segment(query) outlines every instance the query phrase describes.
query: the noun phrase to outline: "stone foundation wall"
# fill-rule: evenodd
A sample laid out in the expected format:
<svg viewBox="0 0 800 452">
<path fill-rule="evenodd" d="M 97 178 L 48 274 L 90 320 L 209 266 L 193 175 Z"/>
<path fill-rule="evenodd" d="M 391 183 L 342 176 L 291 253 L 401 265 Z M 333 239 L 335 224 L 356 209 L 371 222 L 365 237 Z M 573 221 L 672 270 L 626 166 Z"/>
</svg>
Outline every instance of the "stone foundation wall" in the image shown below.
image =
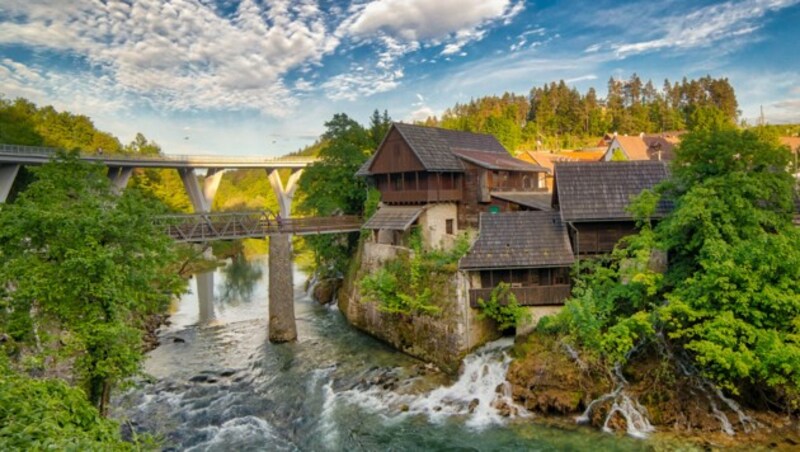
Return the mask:
<svg viewBox="0 0 800 452">
<path fill-rule="evenodd" d="M 378 303 L 362 301 L 358 286 L 362 276 L 378 269 L 384 263 L 401 253 L 411 253 L 407 248 L 373 243 L 363 243 L 351 273 L 347 277 L 339 294 L 339 308 L 352 325 L 410 355 L 435 364 L 444 370 L 453 373 L 457 372 L 463 356 L 476 347 L 500 336 L 491 321 L 477 319 L 477 312 L 468 306 L 468 280 L 460 271 L 452 277 L 443 292 L 445 300 L 439 303 L 443 307 L 442 314 L 435 316 L 392 314 L 379 311 Z"/>
</svg>

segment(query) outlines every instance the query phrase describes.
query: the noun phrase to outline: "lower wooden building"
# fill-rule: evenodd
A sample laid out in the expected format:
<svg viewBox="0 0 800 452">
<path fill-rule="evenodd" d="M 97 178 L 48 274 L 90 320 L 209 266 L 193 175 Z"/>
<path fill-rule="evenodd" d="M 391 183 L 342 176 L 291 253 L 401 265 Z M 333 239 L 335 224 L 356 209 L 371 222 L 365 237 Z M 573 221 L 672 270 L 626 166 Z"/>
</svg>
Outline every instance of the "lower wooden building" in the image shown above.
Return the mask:
<svg viewBox="0 0 800 452">
<path fill-rule="evenodd" d="M 479 299 L 488 300 L 494 288 L 501 282 L 509 284 L 519 304 L 526 306 L 561 306 L 570 293 L 570 268 L 575 261 L 566 226 L 561 220 L 558 212 L 538 211 L 522 211 L 506 213 L 483 213 L 480 217 L 480 235 L 466 256 L 461 259 L 459 268 L 468 273 L 470 283 L 469 298 L 472 307 L 477 307 Z"/>
<path fill-rule="evenodd" d="M 575 255 L 587 256 L 611 252 L 619 240 L 636 232 L 636 221 L 628 209 L 631 201 L 643 191 L 654 187 L 669 176 L 666 162 L 650 161 L 627 161 L 625 162 L 599 162 L 595 163 L 575 162 L 556 162 L 555 167 L 555 182 L 553 194 L 553 208 L 559 211 L 562 220 L 568 229 Z M 658 205 L 651 219 L 657 221 L 664 217 L 672 208 L 670 203 L 662 201 Z"/>
</svg>

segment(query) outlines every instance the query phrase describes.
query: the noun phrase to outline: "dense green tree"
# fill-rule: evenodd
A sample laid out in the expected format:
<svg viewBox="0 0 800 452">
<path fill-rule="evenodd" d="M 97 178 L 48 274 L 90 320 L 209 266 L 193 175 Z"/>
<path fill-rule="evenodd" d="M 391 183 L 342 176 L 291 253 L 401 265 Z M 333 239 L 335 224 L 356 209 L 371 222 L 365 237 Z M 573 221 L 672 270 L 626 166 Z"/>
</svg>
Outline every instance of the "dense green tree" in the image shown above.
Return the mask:
<svg viewBox="0 0 800 452">
<path fill-rule="evenodd" d="M 793 180 L 786 170 L 790 153 L 760 131 L 741 131 L 731 128 L 694 131 L 683 138 L 673 166 L 673 177 L 654 192 L 645 192 L 633 205 L 641 222 L 640 233 L 631 237 L 607 260 L 583 265 L 589 269 L 581 272 L 573 297 L 557 320 L 543 323 L 543 328 L 559 329 L 611 363 L 624 361 L 638 344 L 659 338 L 680 357 L 686 356 L 699 374 L 735 394 L 756 386 L 796 411 L 800 405 L 800 233 L 791 220 L 794 205 Z M 669 215 L 653 228 L 647 220 L 662 196 L 675 206 Z M 663 273 L 653 266 L 653 257 L 665 253 L 669 256 L 668 268 Z"/>
<path fill-rule="evenodd" d="M 367 190 L 365 181 L 361 178 L 353 176 L 374 149 L 374 142 L 368 130 L 345 114 L 335 114 L 331 120 L 325 123 L 326 130 L 322 137 L 326 144 L 319 152 L 320 160 L 307 168 L 300 179 L 298 189 L 302 196 L 297 206 L 297 211 L 310 216 L 325 216 L 338 214 L 359 215 L 363 213 Z M 345 268 L 357 242 L 356 234 L 348 235 L 323 235 L 306 237 L 306 242 L 314 254 L 317 271 L 323 276 L 338 276 L 344 273 Z"/>
<path fill-rule="evenodd" d="M 164 310 L 172 295 L 182 289 L 182 282 L 174 272 L 164 271 L 174 260 L 171 240 L 154 227 L 151 217 L 160 208 L 132 189 L 119 196 L 114 193 L 103 167 L 80 161 L 75 154 L 61 154 L 55 161 L 34 169 L 35 180 L 14 202 L 0 206 L 0 280 L 5 281 L 0 291 L 0 328 L 8 333 L 11 342 L 3 347 L 15 355 L 32 349 L 35 357 L 74 359 L 74 371 L 91 402 L 103 412 L 113 385 L 136 372 L 142 359 L 141 324 L 145 316 Z"/>
<path fill-rule="evenodd" d="M 369 131 L 369 136 L 374 148 L 378 147 L 391 126 L 392 121 L 386 109 L 382 115 L 376 108 L 370 118 Z"/>
</svg>

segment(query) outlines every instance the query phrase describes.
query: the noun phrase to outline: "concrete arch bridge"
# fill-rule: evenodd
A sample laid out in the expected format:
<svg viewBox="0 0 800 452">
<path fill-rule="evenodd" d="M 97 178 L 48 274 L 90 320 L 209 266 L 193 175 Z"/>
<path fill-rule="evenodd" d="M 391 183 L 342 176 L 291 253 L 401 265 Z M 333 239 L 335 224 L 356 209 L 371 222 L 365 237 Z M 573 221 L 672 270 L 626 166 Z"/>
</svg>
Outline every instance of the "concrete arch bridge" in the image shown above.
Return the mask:
<svg viewBox="0 0 800 452">
<path fill-rule="evenodd" d="M 297 335 L 294 315 L 291 236 L 298 235 L 349 233 L 359 231 L 362 222 L 360 218 L 344 216 L 300 218 L 291 218 L 291 204 L 303 169 L 318 160 L 310 157 L 239 157 L 204 155 L 141 155 L 103 154 L 99 152 L 80 154 L 81 160 L 101 163 L 107 167 L 107 174 L 116 190 L 124 190 L 135 168 L 177 169 L 195 213 L 190 214 L 161 216 L 154 219 L 155 223 L 176 241 L 190 243 L 206 243 L 211 241 L 270 237 L 269 252 L 269 339 L 274 342 L 294 341 Z M 279 201 L 279 212 L 264 211 L 248 212 L 211 212 L 211 207 L 224 172 L 228 170 L 262 168 Z M 6 201 L 20 168 L 25 165 L 41 165 L 51 160 L 59 150 L 52 148 L 0 144 L 0 202 Z M 198 291 L 202 311 L 213 299 L 214 282 L 212 272 L 197 275 Z M 285 185 L 278 171 L 284 169 L 292 170 Z M 198 176 L 204 172 L 202 184 Z"/>
</svg>

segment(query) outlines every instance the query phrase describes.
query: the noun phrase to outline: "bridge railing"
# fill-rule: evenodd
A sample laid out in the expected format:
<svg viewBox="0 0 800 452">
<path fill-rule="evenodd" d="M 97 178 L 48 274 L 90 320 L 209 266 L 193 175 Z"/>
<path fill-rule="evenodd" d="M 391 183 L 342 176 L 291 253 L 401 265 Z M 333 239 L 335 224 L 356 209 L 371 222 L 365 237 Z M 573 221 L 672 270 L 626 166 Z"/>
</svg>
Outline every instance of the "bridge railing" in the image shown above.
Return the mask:
<svg viewBox="0 0 800 452">
<path fill-rule="evenodd" d="M 155 219 L 155 224 L 175 240 L 186 242 L 202 242 L 214 240 L 228 240 L 242 238 L 261 238 L 276 234 L 284 234 L 304 235 L 343 232 L 350 232 L 359 230 L 362 222 L 361 218 L 354 216 L 340 216 L 280 219 L 270 211 L 255 211 L 251 212 L 228 212 L 197 214 L 177 214 L 160 216 Z"/>
<path fill-rule="evenodd" d="M 153 160 L 183 162 L 195 162 L 199 163 L 206 162 L 223 163 L 227 162 L 234 163 L 265 163 L 269 162 L 292 163 L 313 163 L 319 159 L 312 157 L 300 157 L 296 156 L 284 157 L 225 156 L 201 155 L 189 155 L 167 154 L 148 155 L 135 153 L 126 153 L 104 154 L 97 152 L 80 151 L 81 157 L 90 159 L 105 160 Z M 32 156 L 51 157 L 60 149 L 49 147 L 0 144 L 0 153 L 7 154 L 14 154 L 22 156 Z"/>
</svg>

